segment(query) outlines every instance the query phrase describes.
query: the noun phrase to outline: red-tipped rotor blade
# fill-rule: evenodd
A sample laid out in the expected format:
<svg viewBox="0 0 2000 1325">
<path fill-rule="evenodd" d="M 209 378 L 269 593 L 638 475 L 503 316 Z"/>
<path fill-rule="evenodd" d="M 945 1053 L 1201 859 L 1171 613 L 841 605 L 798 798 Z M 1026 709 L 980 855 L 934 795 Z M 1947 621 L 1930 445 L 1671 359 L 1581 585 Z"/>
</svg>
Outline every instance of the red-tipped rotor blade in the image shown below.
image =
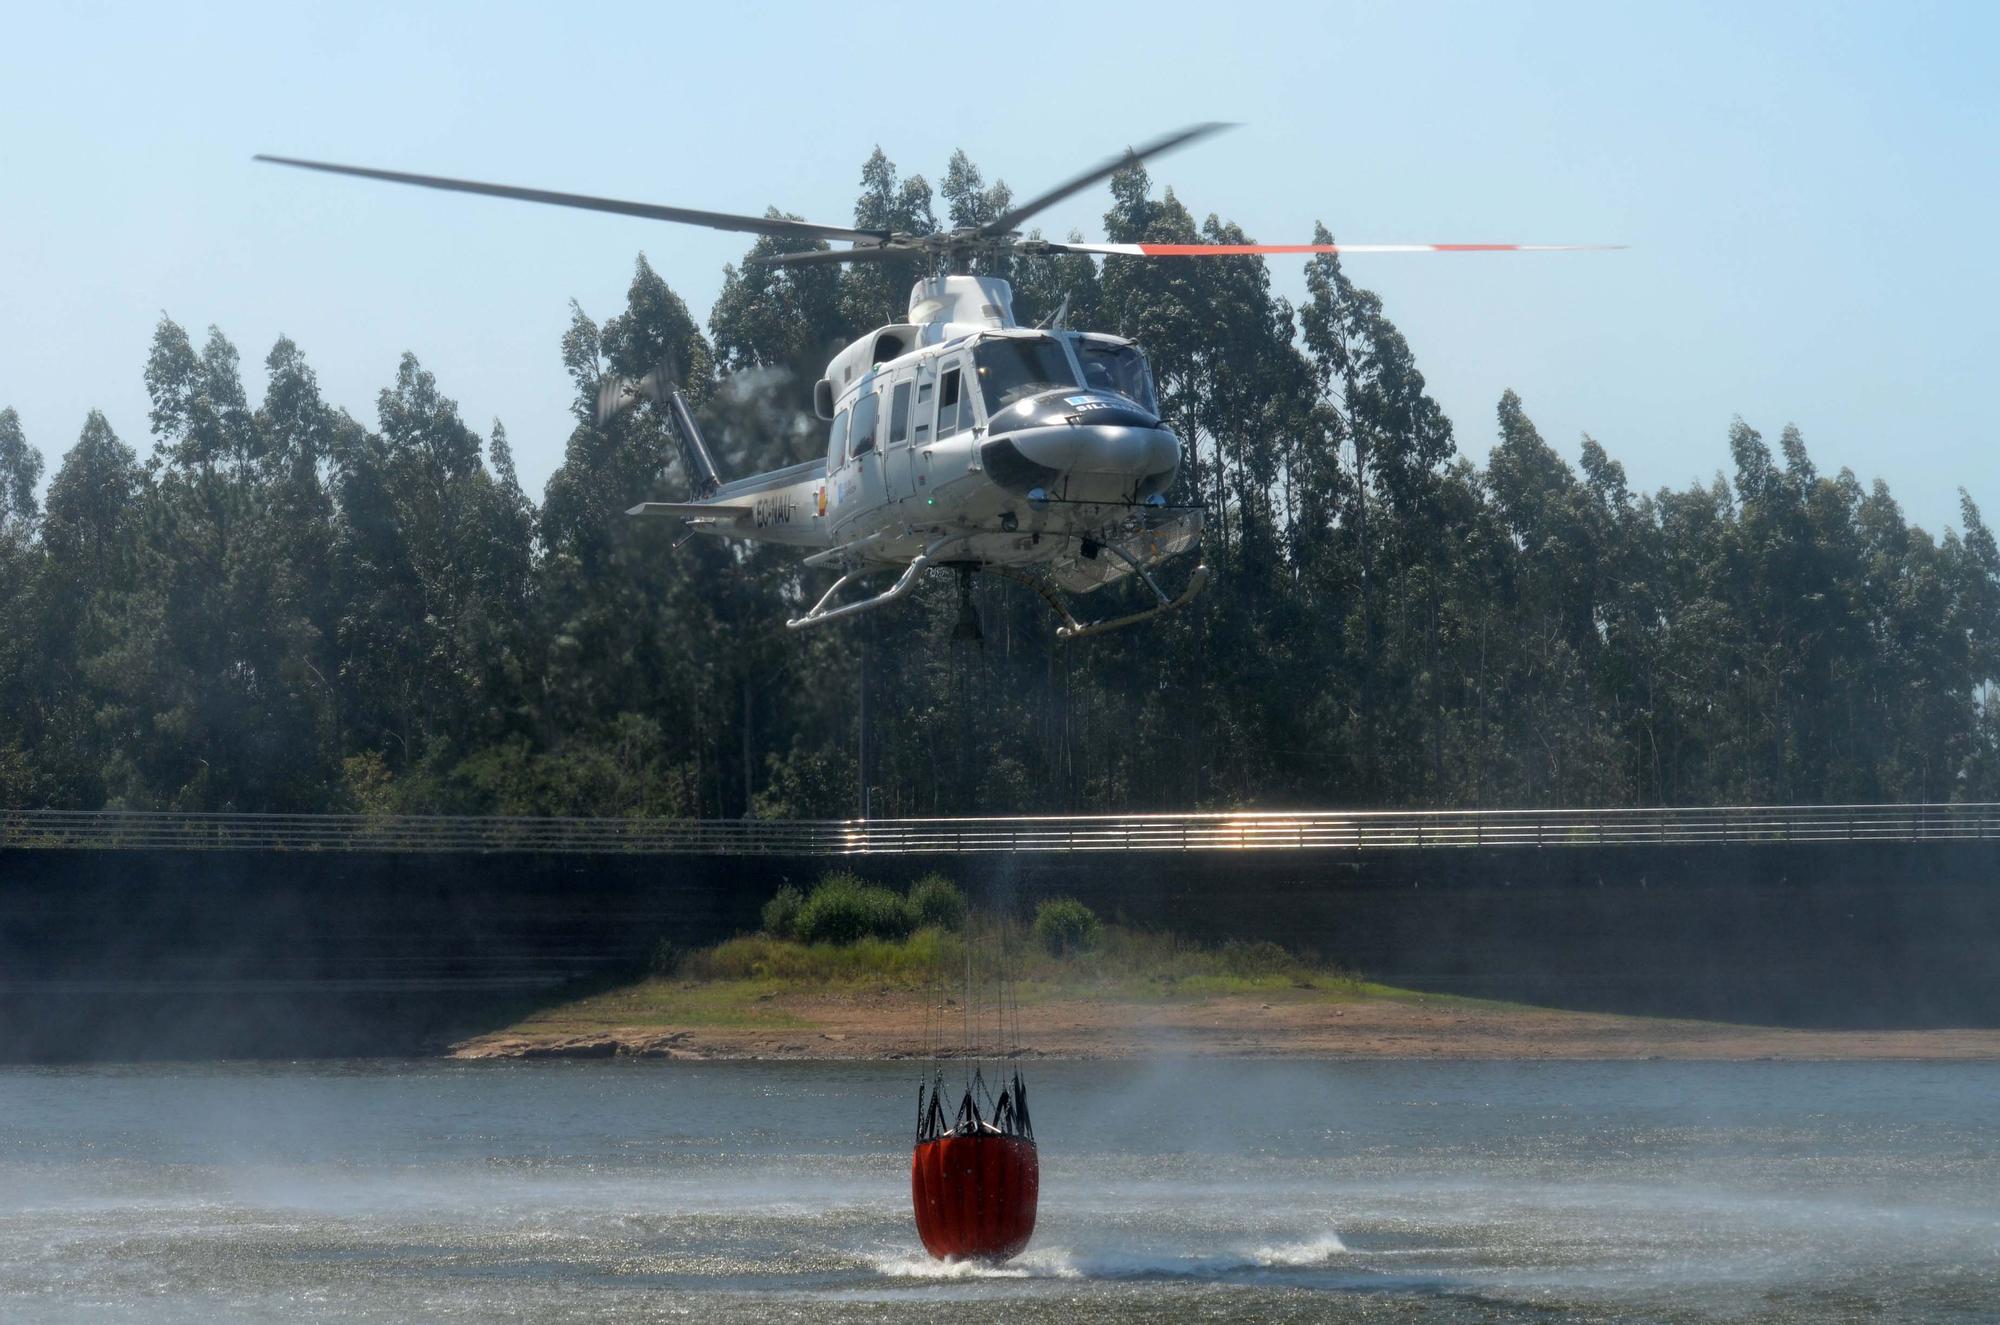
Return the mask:
<svg viewBox="0 0 2000 1325">
<path fill-rule="evenodd" d="M 1150 257 L 1199 257 L 1277 255 L 1528 252 L 1609 251 L 1627 247 L 1623 245 L 1580 244 L 1256 244 L 1135 244 L 1050 242 L 1049 249 L 1065 252 Z"/>
</svg>

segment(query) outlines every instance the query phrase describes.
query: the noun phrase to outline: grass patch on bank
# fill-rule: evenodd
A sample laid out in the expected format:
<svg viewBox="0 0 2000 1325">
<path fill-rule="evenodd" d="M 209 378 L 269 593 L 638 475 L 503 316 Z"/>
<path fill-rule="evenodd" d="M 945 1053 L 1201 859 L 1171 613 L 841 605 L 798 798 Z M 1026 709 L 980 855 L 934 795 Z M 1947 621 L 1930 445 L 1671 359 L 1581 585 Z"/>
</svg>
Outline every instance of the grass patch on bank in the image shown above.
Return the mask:
<svg viewBox="0 0 2000 1325">
<path fill-rule="evenodd" d="M 785 1007 L 787 998 L 822 996 L 931 995 L 945 972 L 944 991 L 955 997 L 965 949 L 958 935 L 927 927 L 902 940 L 862 939 L 850 944 L 808 943 L 751 934 L 680 955 L 672 971 L 538 1012 L 510 1028 L 514 1034 L 585 1035 L 622 1027 L 776 1030 L 809 1029 L 815 1024 Z M 1168 935 L 1106 925 L 1094 950 L 1053 955 L 1022 943 L 1015 945 L 1018 1001 L 1025 1006 L 1081 998 L 1147 1003 L 1239 996 L 1322 1001 L 1424 997 L 1300 960 L 1272 944 L 1228 944 L 1208 948 Z"/>
<path fill-rule="evenodd" d="M 779 1007 L 775 1000 L 793 986 L 779 980 L 731 980 L 701 982 L 652 977 L 639 982 L 540 1011 L 510 1027 L 508 1033 L 542 1035 L 584 1035 L 621 1027 L 697 1027 L 713 1029 L 784 1030 L 807 1028 L 811 1023 Z"/>
</svg>

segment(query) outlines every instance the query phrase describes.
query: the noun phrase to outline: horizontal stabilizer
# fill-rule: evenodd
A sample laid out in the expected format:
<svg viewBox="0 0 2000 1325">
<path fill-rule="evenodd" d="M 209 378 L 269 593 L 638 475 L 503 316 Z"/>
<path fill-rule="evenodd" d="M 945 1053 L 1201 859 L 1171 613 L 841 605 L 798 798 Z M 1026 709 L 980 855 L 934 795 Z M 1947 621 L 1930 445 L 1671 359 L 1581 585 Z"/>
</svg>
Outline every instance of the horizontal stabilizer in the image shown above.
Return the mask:
<svg viewBox="0 0 2000 1325">
<path fill-rule="evenodd" d="M 626 514 L 632 516 L 665 516 L 688 520 L 736 524 L 746 522 L 751 518 L 753 507 L 746 505 L 696 502 L 692 503 L 644 502 L 627 510 Z"/>
</svg>

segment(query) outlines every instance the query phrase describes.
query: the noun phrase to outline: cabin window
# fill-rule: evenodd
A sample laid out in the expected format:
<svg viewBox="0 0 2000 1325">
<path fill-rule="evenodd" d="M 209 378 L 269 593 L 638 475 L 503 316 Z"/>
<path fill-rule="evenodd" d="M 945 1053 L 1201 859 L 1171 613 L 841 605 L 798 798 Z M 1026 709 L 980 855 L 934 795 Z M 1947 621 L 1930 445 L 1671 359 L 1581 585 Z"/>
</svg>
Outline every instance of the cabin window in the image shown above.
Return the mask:
<svg viewBox="0 0 2000 1325">
<path fill-rule="evenodd" d="M 888 444 L 895 445 L 907 441 L 910 415 L 911 385 L 908 381 L 897 384 L 893 389 L 890 413 L 890 427 Z"/>
<path fill-rule="evenodd" d="M 838 468 L 845 460 L 845 449 L 849 427 L 849 413 L 845 408 L 837 412 L 830 429 L 827 464 L 829 473 Z"/>
<path fill-rule="evenodd" d="M 1079 338 L 1074 344 L 1083 369 L 1085 386 L 1120 393 L 1140 404 L 1150 413 L 1158 413 L 1153 384 L 1143 355 L 1135 347 Z"/>
<path fill-rule="evenodd" d="M 1048 336 L 983 340 L 974 346 L 973 355 L 989 420 L 1016 402 L 1054 388 L 1078 386 L 1069 359 L 1060 343 Z"/>
<path fill-rule="evenodd" d="M 943 374 L 940 385 L 936 436 L 941 439 L 955 433 L 960 426 L 961 370 L 955 367 Z"/>
<path fill-rule="evenodd" d="M 850 431 L 850 454 L 856 458 L 874 450 L 879 416 L 879 398 L 872 389 L 865 389 L 854 407 Z"/>
</svg>

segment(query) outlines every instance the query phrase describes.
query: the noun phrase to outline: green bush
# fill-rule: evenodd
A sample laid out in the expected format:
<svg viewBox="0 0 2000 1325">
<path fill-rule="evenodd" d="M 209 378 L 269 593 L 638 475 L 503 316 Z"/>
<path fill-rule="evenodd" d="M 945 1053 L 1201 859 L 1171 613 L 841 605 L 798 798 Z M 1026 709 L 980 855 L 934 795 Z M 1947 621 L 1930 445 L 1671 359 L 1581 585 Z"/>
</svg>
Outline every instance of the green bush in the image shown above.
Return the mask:
<svg viewBox="0 0 2000 1325">
<path fill-rule="evenodd" d="M 798 916 L 806 899 L 798 888 L 786 883 L 761 908 L 762 931 L 775 937 L 788 938 L 794 935 Z"/>
<path fill-rule="evenodd" d="M 965 957 L 960 938 L 927 926 L 901 941 L 865 938 L 849 944 L 808 944 L 762 935 L 741 936 L 705 950 L 689 954 L 675 973 L 681 979 L 695 980 L 853 981 L 892 987 L 923 988 L 932 984 L 939 970 L 958 971 Z"/>
<path fill-rule="evenodd" d="M 1296 957 L 1280 945 L 1267 941 L 1248 941 L 1232 939 L 1224 943 L 1214 956 L 1222 974 L 1246 978 L 1292 975 L 1302 970 L 1302 965 Z"/>
<path fill-rule="evenodd" d="M 803 942 L 845 944 L 865 938 L 898 939 L 908 936 L 917 926 L 909 900 L 887 888 L 867 883 L 851 873 L 844 872 L 826 876 L 816 885 L 795 916 L 793 936 Z"/>
<path fill-rule="evenodd" d="M 1095 949 L 1102 932 L 1102 925 L 1091 909 L 1073 898 L 1055 898 L 1041 902 L 1036 909 L 1033 932 L 1038 942 L 1053 956 Z"/>
<path fill-rule="evenodd" d="M 940 874 L 932 873 L 918 880 L 909 890 L 908 901 L 918 926 L 933 926 L 943 930 L 957 932 L 963 928 L 967 911 L 966 899 L 960 888 Z"/>
</svg>

